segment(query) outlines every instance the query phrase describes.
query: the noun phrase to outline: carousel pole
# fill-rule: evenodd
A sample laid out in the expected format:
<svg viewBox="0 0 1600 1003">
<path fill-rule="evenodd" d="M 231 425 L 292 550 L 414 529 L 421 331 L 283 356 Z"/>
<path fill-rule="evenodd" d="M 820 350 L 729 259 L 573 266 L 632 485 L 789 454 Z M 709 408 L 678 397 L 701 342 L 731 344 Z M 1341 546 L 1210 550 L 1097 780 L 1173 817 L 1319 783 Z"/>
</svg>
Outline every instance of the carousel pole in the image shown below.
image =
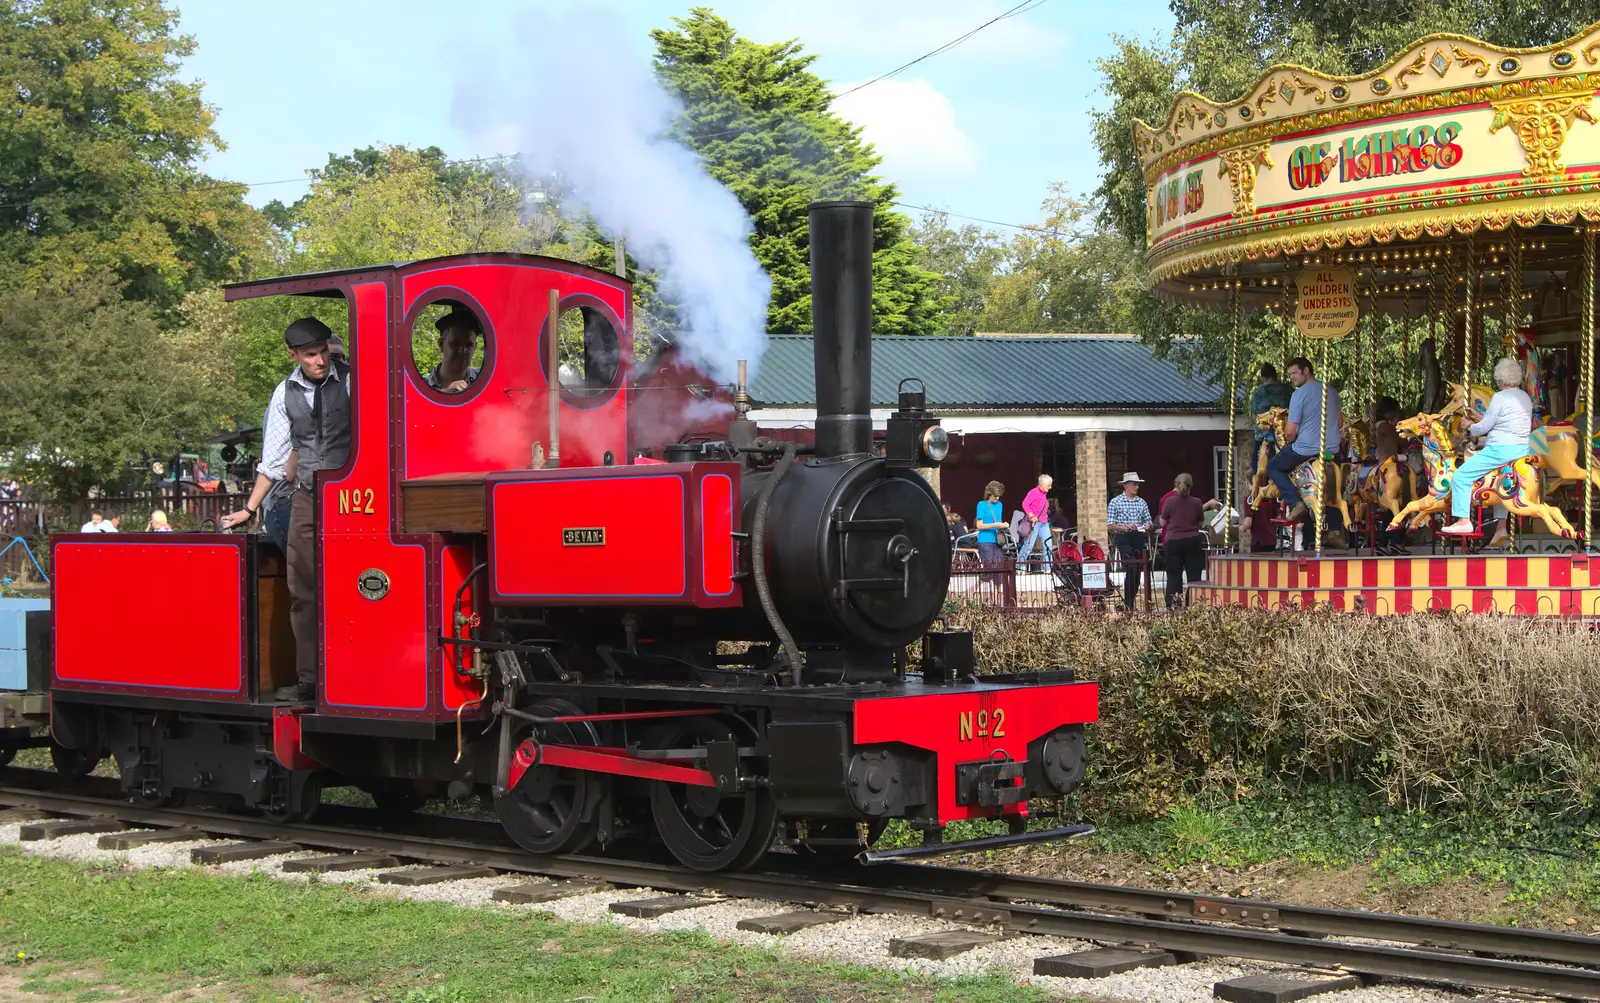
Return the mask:
<svg viewBox="0 0 1600 1003">
<path fill-rule="evenodd" d="M 1517 332 L 1522 322 L 1521 300 L 1523 271 L 1523 246 L 1513 230 L 1513 239 L 1509 247 L 1509 256 L 1503 315 L 1502 348 L 1508 356 L 1515 351 Z"/>
<path fill-rule="evenodd" d="M 1591 553 L 1593 486 L 1590 475 L 1593 463 L 1592 448 L 1594 429 L 1592 393 L 1594 377 L 1595 333 L 1594 315 L 1595 309 L 1596 253 L 1594 229 L 1585 226 L 1582 235 L 1582 376 L 1581 392 L 1585 428 L 1582 452 L 1584 460 L 1584 552 Z"/>
<path fill-rule="evenodd" d="M 1463 275 L 1465 290 L 1465 298 L 1462 319 L 1462 381 L 1469 401 L 1472 378 L 1474 281 L 1476 274 L 1474 247 L 1474 236 L 1469 234 L 1467 238 Z"/>
<path fill-rule="evenodd" d="M 1514 227 L 1509 230 L 1511 236 L 1506 284 L 1504 290 L 1505 303 L 1502 315 L 1502 332 L 1501 341 L 1503 353 L 1506 357 L 1515 357 L 1517 331 L 1521 326 L 1521 293 L 1523 265 L 1523 245 Z M 1508 510 L 1506 523 L 1511 554 L 1517 553 L 1520 517 Z M 1523 384 L 1527 386 L 1527 375 L 1524 371 Z M 1538 404 L 1534 401 L 1534 411 L 1537 416 Z"/>
<path fill-rule="evenodd" d="M 1326 457 L 1327 436 L 1328 372 L 1328 339 L 1323 338 L 1321 357 L 1319 362 L 1321 402 L 1319 412 L 1319 448 L 1315 466 L 1316 475 L 1315 482 L 1316 507 L 1313 512 L 1315 544 L 1314 548 L 1315 556 L 1321 559 L 1325 513 L 1325 482 L 1328 463 Z"/>
<path fill-rule="evenodd" d="M 1377 335 L 1375 314 L 1377 289 L 1375 272 L 1373 285 L 1369 286 L 1367 300 L 1366 340 L 1367 382 L 1367 409 L 1375 409 L 1376 397 L 1376 339 Z"/>
<path fill-rule="evenodd" d="M 1400 363 L 1400 396 L 1403 400 L 1409 397 L 1409 351 L 1411 336 L 1412 314 L 1411 285 L 1408 274 L 1404 283 L 1402 334 L 1402 341 Z"/>
<path fill-rule="evenodd" d="M 1242 319 L 1241 289 L 1236 266 L 1231 298 L 1231 314 L 1232 324 L 1228 392 L 1228 430 L 1224 487 L 1223 551 L 1228 553 L 1230 545 L 1231 514 L 1234 503 L 1234 483 L 1236 419 L 1239 368 L 1238 363 Z"/>
</svg>

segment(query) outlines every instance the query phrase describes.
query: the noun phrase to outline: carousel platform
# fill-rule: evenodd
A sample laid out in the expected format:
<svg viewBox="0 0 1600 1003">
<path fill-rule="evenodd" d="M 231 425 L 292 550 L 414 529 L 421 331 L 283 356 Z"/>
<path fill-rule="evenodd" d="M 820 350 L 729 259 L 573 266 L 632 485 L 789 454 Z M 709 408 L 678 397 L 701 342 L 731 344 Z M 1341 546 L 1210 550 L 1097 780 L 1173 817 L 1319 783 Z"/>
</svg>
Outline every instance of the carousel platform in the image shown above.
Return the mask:
<svg viewBox="0 0 1600 1003">
<path fill-rule="evenodd" d="M 1259 608 L 1325 608 L 1381 615 L 1441 611 L 1492 613 L 1548 617 L 1600 619 L 1600 555 L 1569 554 L 1504 554 L 1453 556 L 1425 555 L 1390 557 L 1315 556 L 1304 552 L 1292 554 L 1214 555 L 1207 560 L 1206 582 L 1191 587 L 1191 601 L 1211 604 L 1244 605 Z"/>
</svg>

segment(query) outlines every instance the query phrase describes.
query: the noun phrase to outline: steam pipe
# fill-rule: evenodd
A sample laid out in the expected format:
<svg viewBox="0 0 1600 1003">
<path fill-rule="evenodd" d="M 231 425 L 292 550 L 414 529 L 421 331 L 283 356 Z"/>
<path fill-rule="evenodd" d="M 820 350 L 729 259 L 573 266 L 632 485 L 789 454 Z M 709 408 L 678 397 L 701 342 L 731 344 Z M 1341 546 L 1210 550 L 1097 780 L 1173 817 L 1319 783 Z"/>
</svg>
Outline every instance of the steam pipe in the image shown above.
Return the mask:
<svg viewBox="0 0 1600 1003">
<path fill-rule="evenodd" d="M 868 453 L 871 447 L 871 344 L 873 203 L 861 201 L 814 202 L 808 207 L 811 259 L 812 316 L 817 410 L 815 433 L 817 456 L 826 457 Z"/>
<path fill-rule="evenodd" d="M 552 288 L 549 293 L 548 323 L 549 327 L 548 412 L 548 432 L 549 448 L 545 463 L 545 468 L 560 468 L 560 442 L 559 423 L 560 383 L 559 360 L 560 356 L 559 335 L 559 291 Z"/>
</svg>

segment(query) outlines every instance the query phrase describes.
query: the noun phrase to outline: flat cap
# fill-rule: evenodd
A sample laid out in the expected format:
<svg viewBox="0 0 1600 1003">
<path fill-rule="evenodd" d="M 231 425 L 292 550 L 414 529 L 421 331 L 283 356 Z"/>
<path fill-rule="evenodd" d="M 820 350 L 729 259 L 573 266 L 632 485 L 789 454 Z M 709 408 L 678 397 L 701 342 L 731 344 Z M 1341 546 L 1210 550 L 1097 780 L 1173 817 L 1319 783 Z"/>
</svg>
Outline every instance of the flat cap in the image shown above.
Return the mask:
<svg viewBox="0 0 1600 1003">
<path fill-rule="evenodd" d="M 435 327 L 441 335 L 450 328 L 460 326 L 465 327 L 476 333 L 482 333 L 482 325 L 478 318 L 471 310 L 458 306 L 453 306 L 450 312 L 440 317 L 435 323 Z"/>
<path fill-rule="evenodd" d="M 324 323 L 313 317 L 305 317 L 295 321 L 288 326 L 284 336 L 285 344 L 291 349 L 305 347 L 330 340 L 332 332 Z"/>
</svg>

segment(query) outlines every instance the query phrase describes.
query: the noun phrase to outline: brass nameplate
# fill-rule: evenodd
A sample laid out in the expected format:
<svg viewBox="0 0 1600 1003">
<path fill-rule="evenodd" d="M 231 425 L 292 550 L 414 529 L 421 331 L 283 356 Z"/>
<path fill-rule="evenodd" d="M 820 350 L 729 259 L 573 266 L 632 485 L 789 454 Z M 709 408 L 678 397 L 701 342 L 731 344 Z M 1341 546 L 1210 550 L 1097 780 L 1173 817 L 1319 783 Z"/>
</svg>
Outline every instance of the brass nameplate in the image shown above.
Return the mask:
<svg viewBox="0 0 1600 1003">
<path fill-rule="evenodd" d="M 564 528 L 562 532 L 562 540 L 563 546 L 603 546 L 605 542 L 605 528 Z"/>
</svg>

